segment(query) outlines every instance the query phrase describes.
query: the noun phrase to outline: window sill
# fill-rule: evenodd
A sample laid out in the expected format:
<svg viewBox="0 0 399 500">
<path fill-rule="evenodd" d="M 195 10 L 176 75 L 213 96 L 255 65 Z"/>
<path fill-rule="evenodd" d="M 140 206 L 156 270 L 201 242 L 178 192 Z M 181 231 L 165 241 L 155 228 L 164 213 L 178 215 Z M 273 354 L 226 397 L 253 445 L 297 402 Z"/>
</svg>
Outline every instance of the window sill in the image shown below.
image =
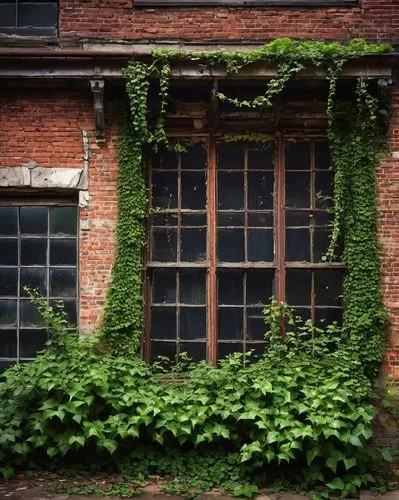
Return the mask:
<svg viewBox="0 0 399 500">
<path fill-rule="evenodd" d="M 281 7 L 291 7 L 295 8 L 302 7 L 352 7 L 358 5 L 358 0 L 197 0 L 134 0 L 134 7 L 174 7 L 192 7 L 196 8 L 201 7 L 270 7 L 276 6 Z"/>
</svg>

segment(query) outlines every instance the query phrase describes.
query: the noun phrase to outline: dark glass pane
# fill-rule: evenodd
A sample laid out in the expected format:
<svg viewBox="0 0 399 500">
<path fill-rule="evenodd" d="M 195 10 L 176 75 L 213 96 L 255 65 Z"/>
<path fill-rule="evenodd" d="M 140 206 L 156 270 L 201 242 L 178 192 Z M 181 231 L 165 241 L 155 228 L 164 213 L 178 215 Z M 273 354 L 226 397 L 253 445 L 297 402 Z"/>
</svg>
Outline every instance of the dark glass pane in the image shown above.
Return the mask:
<svg viewBox="0 0 399 500">
<path fill-rule="evenodd" d="M 247 339 L 252 340 L 264 340 L 264 336 L 268 328 L 266 327 L 264 317 L 261 312 L 261 309 L 257 308 L 247 308 Z"/>
<path fill-rule="evenodd" d="M 328 212 L 324 211 L 319 212 L 319 211 L 314 213 L 314 221 L 316 226 L 325 226 L 332 225 L 332 214 Z"/>
<path fill-rule="evenodd" d="M 47 334 L 46 330 L 40 329 L 30 330 L 21 330 L 19 335 L 20 351 L 20 358 L 32 358 L 36 357 L 37 353 L 45 348 L 45 346 L 47 339 Z"/>
<path fill-rule="evenodd" d="M 226 262 L 243 262 L 245 257 L 244 252 L 244 230 L 230 230 L 218 229 L 217 248 L 217 253 L 219 261 Z"/>
<path fill-rule="evenodd" d="M 24 290 L 24 287 L 37 290 L 41 296 L 45 296 L 47 288 L 47 273 L 46 269 L 40 268 L 36 268 L 32 267 L 30 268 L 21 268 L 20 273 L 20 292 L 21 296 L 27 296 L 27 294 Z"/>
<path fill-rule="evenodd" d="M 182 213 L 181 218 L 181 222 L 182 226 L 206 226 L 207 224 L 207 215 L 205 214 L 194 214 Z"/>
<path fill-rule="evenodd" d="M 206 229 L 181 229 L 181 260 L 185 262 L 195 262 L 202 261 L 206 259 Z"/>
<path fill-rule="evenodd" d="M 200 210 L 206 208 L 206 191 L 205 174 L 201 172 L 181 172 L 181 205 L 182 209 Z"/>
<path fill-rule="evenodd" d="M 207 165 L 207 153 L 205 149 L 200 144 L 196 144 L 188 148 L 187 152 L 181 153 L 181 169 L 205 169 Z"/>
<path fill-rule="evenodd" d="M 176 303 L 176 272 L 172 270 L 157 270 L 153 272 L 152 286 L 153 292 L 152 303 Z"/>
<path fill-rule="evenodd" d="M 248 149 L 248 169 L 264 169 L 273 170 L 274 167 L 273 162 L 273 151 L 271 148 L 263 149 Z"/>
<path fill-rule="evenodd" d="M 38 239 L 21 238 L 21 265 L 46 265 L 47 261 L 47 239 L 42 238 Z"/>
<path fill-rule="evenodd" d="M 50 265 L 76 265 L 77 256 L 76 239 L 57 239 L 55 240 L 50 240 Z"/>
<path fill-rule="evenodd" d="M 157 361 L 159 356 L 165 357 L 174 362 L 176 357 L 176 342 L 163 342 L 151 341 L 151 361 L 153 362 Z"/>
<path fill-rule="evenodd" d="M 311 301 L 311 271 L 303 269 L 286 269 L 286 301 L 290 306 L 297 305 L 310 305 Z"/>
<path fill-rule="evenodd" d="M 222 212 L 218 211 L 217 220 L 218 226 L 220 227 L 239 226 L 244 226 L 245 222 L 245 216 L 244 212 Z"/>
<path fill-rule="evenodd" d="M 243 277 L 244 275 L 242 270 L 230 270 L 226 271 L 220 271 L 218 274 L 218 303 L 227 305 L 234 304 L 243 304 Z"/>
<path fill-rule="evenodd" d="M 152 226 L 177 226 L 178 216 L 176 213 L 156 213 L 152 214 Z"/>
<path fill-rule="evenodd" d="M 4 330 L 0 329 L 0 357 L 13 358 L 17 357 L 17 330 Z"/>
<path fill-rule="evenodd" d="M 12 361 L 0 361 L 0 374 L 1 374 L 13 365 L 15 363 Z"/>
<path fill-rule="evenodd" d="M 180 307 L 180 338 L 185 340 L 189 340 L 206 339 L 207 334 L 206 327 L 206 308 L 204 307 L 196 308 L 198 307 Z"/>
<path fill-rule="evenodd" d="M 151 312 L 151 338 L 158 339 L 176 339 L 176 309 L 173 307 L 152 307 Z"/>
<path fill-rule="evenodd" d="M 218 160 L 217 169 L 244 169 L 244 152 L 245 144 L 240 142 L 236 142 L 234 143 L 223 143 L 219 145 L 218 150 Z"/>
<path fill-rule="evenodd" d="M 169 209 L 177 208 L 178 205 L 177 200 L 177 173 L 171 172 L 153 172 L 152 177 L 152 206 L 160 208 Z"/>
<path fill-rule="evenodd" d="M 194 361 L 198 362 L 199 361 L 206 360 L 206 342 L 184 342 L 180 344 L 180 353 L 184 352 L 187 353 L 188 357 Z"/>
<path fill-rule="evenodd" d="M 248 226 L 259 227 L 273 227 L 273 213 L 271 212 L 249 212 L 248 215 Z"/>
<path fill-rule="evenodd" d="M 250 210 L 258 210 L 273 209 L 273 174 L 260 172 L 248 172 L 248 206 Z"/>
<path fill-rule="evenodd" d="M 66 300 L 55 299 L 48 301 L 50 302 L 50 306 L 54 307 L 58 307 L 59 304 L 65 312 L 66 313 L 68 322 L 73 326 L 76 326 L 77 322 L 77 307 L 76 300 Z"/>
<path fill-rule="evenodd" d="M 342 284 L 343 274 L 342 270 L 325 269 L 314 271 L 314 277 L 315 295 L 316 305 L 341 305 Z"/>
<path fill-rule="evenodd" d="M 334 323 L 332 322 L 337 322 L 338 324 L 342 324 L 343 309 L 337 308 L 331 308 L 325 307 L 319 308 L 315 307 L 315 325 L 324 328 L 328 325 Z"/>
<path fill-rule="evenodd" d="M 50 234 L 60 236 L 66 235 L 75 236 L 77 232 L 77 207 L 50 207 Z"/>
<path fill-rule="evenodd" d="M 310 235 L 308 229 L 286 229 L 286 261 L 309 261 L 310 257 Z"/>
<path fill-rule="evenodd" d="M 244 308 L 229 308 L 219 307 L 218 312 L 218 339 L 227 340 L 239 340 L 243 339 L 243 316 Z"/>
<path fill-rule="evenodd" d="M 294 311 L 295 316 L 299 316 L 303 320 L 305 321 L 311 319 L 311 310 L 309 306 L 309 308 L 301 307 L 296 307 L 295 306 Z"/>
<path fill-rule="evenodd" d="M 243 344 L 240 342 L 229 343 L 219 342 L 218 345 L 218 359 L 222 359 L 233 353 L 238 352 L 242 353 L 243 351 Z"/>
<path fill-rule="evenodd" d="M 273 230 L 248 230 L 248 261 L 255 262 L 272 262 L 274 259 L 274 251 Z"/>
<path fill-rule="evenodd" d="M 43 323 L 43 319 L 40 314 L 36 305 L 29 300 L 21 300 L 19 308 L 20 310 L 19 322 L 20 326 L 25 327 L 41 326 Z"/>
<path fill-rule="evenodd" d="M 76 297 L 76 269 L 50 269 L 50 297 Z"/>
<path fill-rule="evenodd" d="M 11 236 L 17 236 L 18 232 L 18 226 L 17 222 L 18 212 L 18 207 L 0 207 L 0 235 Z M 0 25 L 1 23 L 1 12 L 0 14 Z"/>
<path fill-rule="evenodd" d="M 333 197 L 332 176 L 330 170 L 325 172 L 317 172 L 315 179 L 315 193 L 316 198 L 315 202 L 317 208 L 327 208 L 332 206 L 333 201 Z"/>
<path fill-rule="evenodd" d="M 322 262 L 322 256 L 324 256 L 329 246 L 331 230 L 330 228 L 320 228 L 316 227 L 314 231 L 314 240 L 313 238 L 314 243 L 313 254 L 314 262 Z"/>
<path fill-rule="evenodd" d="M 18 284 L 18 268 L 0 268 L 0 296 L 17 296 Z"/>
<path fill-rule="evenodd" d="M 0 327 L 12 327 L 16 326 L 17 320 L 17 300 L 0 300 Z"/>
<path fill-rule="evenodd" d="M 156 261 L 167 262 L 175 262 L 177 258 L 177 251 L 176 247 L 177 243 L 177 234 L 176 229 L 153 229 L 152 234 L 152 260 Z"/>
<path fill-rule="evenodd" d="M 247 298 L 246 302 L 248 305 L 263 304 L 269 303 L 270 299 L 274 292 L 274 270 L 257 270 L 248 270 L 247 273 L 246 292 Z"/>
<path fill-rule="evenodd" d="M 57 5 L 54 3 L 20 3 L 19 8 L 18 25 L 22 27 L 24 26 L 45 27 L 57 26 Z"/>
<path fill-rule="evenodd" d="M 310 173 L 286 173 L 286 206 L 289 207 L 307 208 L 310 207 Z"/>
<path fill-rule="evenodd" d="M 287 211 L 286 214 L 286 226 L 289 227 L 296 226 L 300 226 L 309 227 L 310 223 L 310 216 L 312 215 L 307 212 L 299 211 Z"/>
<path fill-rule="evenodd" d="M 174 151 L 164 151 L 158 155 L 154 155 L 152 160 L 152 164 L 153 168 L 157 168 L 175 170 L 178 168 L 179 154 Z"/>
<path fill-rule="evenodd" d="M 0 27 L 16 27 L 16 13 L 15 0 L 12 2 L 0 3 Z"/>
<path fill-rule="evenodd" d="M 244 175 L 241 173 L 222 173 L 218 172 L 218 210 L 239 209 L 244 209 Z"/>
<path fill-rule="evenodd" d="M 316 142 L 315 145 L 315 159 L 316 169 L 328 169 L 329 167 L 330 161 L 330 157 L 329 146 L 327 142 Z"/>
<path fill-rule="evenodd" d="M 255 361 L 262 357 L 265 352 L 266 347 L 266 343 L 265 342 L 259 343 L 255 343 L 247 342 L 246 345 L 246 352 L 250 352 L 251 350 L 251 356 L 249 357 L 249 361 Z"/>
<path fill-rule="evenodd" d="M 20 228 L 21 234 L 47 234 L 48 223 L 47 217 L 48 211 L 47 207 L 33 206 L 25 206 L 20 208 Z"/>
<path fill-rule="evenodd" d="M 310 143 L 304 142 L 300 142 L 296 143 L 287 143 L 285 150 L 285 170 L 310 170 Z"/>
<path fill-rule="evenodd" d="M 184 270 L 180 272 L 180 302 L 186 304 L 206 304 L 206 276 L 205 271 L 201 270 Z"/>
<path fill-rule="evenodd" d="M 0 265 L 18 265 L 18 239 L 8 239 L 0 238 Z"/>
</svg>

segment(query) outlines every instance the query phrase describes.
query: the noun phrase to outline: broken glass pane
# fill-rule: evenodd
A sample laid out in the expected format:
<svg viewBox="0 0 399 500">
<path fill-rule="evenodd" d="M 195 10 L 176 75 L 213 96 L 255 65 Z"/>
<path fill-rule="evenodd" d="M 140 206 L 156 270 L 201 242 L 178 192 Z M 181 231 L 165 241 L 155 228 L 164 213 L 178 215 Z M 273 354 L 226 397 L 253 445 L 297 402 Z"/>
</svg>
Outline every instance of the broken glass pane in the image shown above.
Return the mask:
<svg viewBox="0 0 399 500">
<path fill-rule="evenodd" d="M 182 209 L 201 210 L 206 208 L 206 191 L 205 174 L 201 172 L 181 172 L 181 191 L 182 195 L 181 204 Z"/>
<path fill-rule="evenodd" d="M 176 339 L 176 309 L 173 307 L 151 307 L 151 337 L 155 339 Z"/>
<path fill-rule="evenodd" d="M 310 173 L 286 173 L 286 207 L 302 208 L 306 208 L 310 207 Z"/>
<path fill-rule="evenodd" d="M 188 262 L 195 262 L 202 261 L 206 259 L 206 229 L 181 228 L 181 261 Z"/>
<path fill-rule="evenodd" d="M 273 262 L 274 258 L 274 251 L 273 230 L 248 230 L 248 261 L 255 262 Z"/>
<path fill-rule="evenodd" d="M 152 229 L 152 261 L 169 262 L 175 262 L 177 258 L 177 251 L 176 247 L 177 241 L 177 233 L 176 229 Z"/>
<path fill-rule="evenodd" d="M 301 269 L 286 269 L 286 301 L 290 306 L 299 305 L 311 305 L 311 287 L 312 285 L 311 270 Z"/>
<path fill-rule="evenodd" d="M 241 173 L 222 173 L 218 172 L 218 210 L 240 209 L 244 209 L 244 175 Z"/>
<path fill-rule="evenodd" d="M 173 209 L 178 207 L 177 199 L 177 173 L 171 172 L 153 172 L 152 177 L 152 206 L 155 207 L 165 209 Z"/>
<path fill-rule="evenodd" d="M 286 231 L 286 261 L 310 261 L 310 235 L 308 229 L 295 229 L 288 228 Z"/>
<path fill-rule="evenodd" d="M 287 143 L 285 150 L 285 170 L 310 170 L 310 143 L 306 142 L 299 142 L 295 143 Z"/>
<path fill-rule="evenodd" d="M 258 210 L 273 209 L 273 174 L 261 172 L 248 172 L 248 206 L 250 210 Z"/>
<path fill-rule="evenodd" d="M 240 262 L 244 261 L 244 231 L 235 229 L 230 230 L 224 229 L 219 229 L 218 232 L 217 249 L 217 253 L 219 261 L 226 262 Z"/>
<path fill-rule="evenodd" d="M 180 307 L 180 338 L 186 340 L 192 340 L 205 339 L 207 335 L 206 324 L 206 307 Z"/>
<path fill-rule="evenodd" d="M 201 270 L 181 270 L 180 273 L 180 302 L 184 304 L 206 304 L 206 276 L 205 271 Z"/>
<path fill-rule="evenodd" d="M 156 270 L 153 272 L 152 285 L 153 292 L 152 303 L 176 303 L 176 272 L 173 270 Z"/>
<path fill-rule="evenodd" d="M 330 171 L 316 173 L 315 184 L 316 208 L 327 208 L 332 206 L 333 200 L 332 175 Z"/>
<path fill-rule="evenodd" d="M 239 340 L 243 338 L 243 315 L 244 311 L 243 307 L 238 308 L 224 307 L 219 307 L 218 312 L 218 339 L 227 340 Z"/>
</svg>

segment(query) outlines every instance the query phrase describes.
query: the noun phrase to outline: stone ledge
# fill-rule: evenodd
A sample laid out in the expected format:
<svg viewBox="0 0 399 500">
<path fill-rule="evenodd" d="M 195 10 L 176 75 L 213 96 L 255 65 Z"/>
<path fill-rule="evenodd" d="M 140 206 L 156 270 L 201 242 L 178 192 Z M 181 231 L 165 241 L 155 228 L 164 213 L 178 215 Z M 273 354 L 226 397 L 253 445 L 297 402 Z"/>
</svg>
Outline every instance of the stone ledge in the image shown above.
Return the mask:
<svg viewBox="0 0 399 500">
<path fill-rule="evenodd" d="M 83 169 L 71 168 L 53 168 L 37 167 L 33 168 L 23 167 L 2 167 L 0 170 L 0 187 L 29 188 L 47 188 L 68 189 L 87 190 L 88 187 L 87 176 L 83 174 Z"/>
</svg>

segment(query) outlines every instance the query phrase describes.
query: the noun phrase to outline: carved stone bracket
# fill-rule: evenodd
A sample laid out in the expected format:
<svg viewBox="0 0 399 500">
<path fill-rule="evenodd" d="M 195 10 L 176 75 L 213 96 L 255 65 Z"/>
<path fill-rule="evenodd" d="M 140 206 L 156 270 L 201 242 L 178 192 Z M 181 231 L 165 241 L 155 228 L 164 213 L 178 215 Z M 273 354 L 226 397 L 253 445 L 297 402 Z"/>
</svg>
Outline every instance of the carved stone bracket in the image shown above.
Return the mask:
<svg viewBox="0 0 399 500">
<path fill-rule="evenodd" d="M 95 80 L 90 80 L 91 89 L 93 93 L 94 99 L 95 125 L 95 135 L 97 139 L 104 139 L 105 133 L 105 122 L 104 99 L 104 88 L 105 84 L 104 80 L 97 79 Z"/>
</svg>

